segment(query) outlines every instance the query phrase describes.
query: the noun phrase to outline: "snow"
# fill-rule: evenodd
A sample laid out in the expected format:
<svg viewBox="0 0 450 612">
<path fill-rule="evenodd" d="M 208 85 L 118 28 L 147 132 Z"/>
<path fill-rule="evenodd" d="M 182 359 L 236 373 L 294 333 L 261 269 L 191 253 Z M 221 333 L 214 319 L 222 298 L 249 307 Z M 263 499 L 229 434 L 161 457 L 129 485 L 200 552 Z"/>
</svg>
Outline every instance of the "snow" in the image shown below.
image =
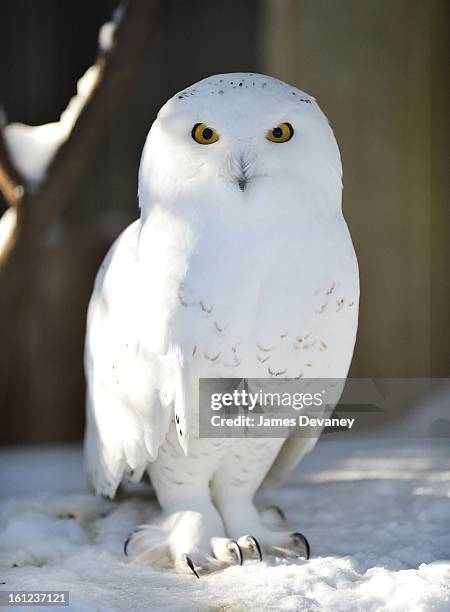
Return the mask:
<svg viewBox="0 0 450 612">
<path fill-rule="evenodd" d="M 417 612 L 450 610 L 450 451 L 448 439 L 354 439 L 341 435 L 336 440 L 326 435 L 280 490 L 265 490 L 258 498 L 258 504 L 263 507 L 276 503 L 286 511 L 288 520 L 308 536 L 312 549 L 312 559 L 308 562 L 266 556 L 262 564 L 255 561 L 197 578 L 127 562 L 122 552 L 124 538 L 139 522 L 154 520 L 159 511 L 148 485 L 133 486 L 113 502 L 94 497 L 85 491 L 80 448 L 9 449 L 0 453 L 0 491 L 3 495 L 0 505 L 0 582 L 5 582 L 1 589 L 57 589 L 70 591 L 71 610 L 305 610 Z"/>
<path fill-rule="evenodd" d="M 37 189 L 45 178 L 49 166 L 59 148 L 68 138 L 83 108 L 90 97 L 99 80 L 102 64 L 98 62 L 89 67 L 77 83 L 77 92 L 61 115 L 59 121 L 36 126 L 32 126 L 17 122 L 8 124 L 4 109 L 0 106 L 0 124 L 12 160 L 16 167 L 28 183 L 28 187 L 33 191 Z M 98 37 L 98 49 L 100 54 L 104 54 L 112 48 L 116 30 L 122 19 L 128 3 L 124 1 L 114 10 L 111 20 L 101 26 Z"/>
<path fill-rule="evenodd" d="M 128 4 L 129 3 L 123 0 L 113 12 L 111 20 L 103 24 L 99 30 L 98 41 L 98 46 L 100 53 L 106 53 L 111 50 L 114 43 L 114 39 L 116 30 L 122 19 Z"/>
<path fill-rule="evenodd" d="M 45 178 L 47 169 L 58 149 L 69 136 L 78 117 L 98 82 L 100 71 L 100 65 L 94 63 L 77 82 L 77 94 L 73 97 L 57 122 L 36 126 L 32 126 L 20 123 L 11 123 L 3 127 L 3 133 L 13 162 L 21 174 L 25 177 L 31 189 L 36 189 Z"/>
</svg>

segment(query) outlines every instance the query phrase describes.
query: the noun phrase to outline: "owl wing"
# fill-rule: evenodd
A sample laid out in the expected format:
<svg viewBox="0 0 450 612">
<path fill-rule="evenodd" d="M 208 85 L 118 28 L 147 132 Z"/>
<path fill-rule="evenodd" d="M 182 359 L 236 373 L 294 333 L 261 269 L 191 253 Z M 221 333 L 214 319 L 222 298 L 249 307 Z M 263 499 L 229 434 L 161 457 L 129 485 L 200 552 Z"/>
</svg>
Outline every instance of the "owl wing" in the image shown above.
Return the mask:
<svg viewBox="0 0 450 612">
<path fill-rule="evenodd" d="M 85 372 L 87 384 L 86 410 L 87 422 L 85 437 L 85 461 L 89 483 L 96 493 L 112 497 L 123 478 L 138 482 L 148 464 L 156 458 L 158 450 L 165 438 L 175 409 L 181 420 L 179 426 L 180 442 L 186 453 L 187 438 L 182 439 L 182 431 L 185 425 L 184 387 L 182 361 L 175 351 L 168 348 L 167 337 L 170 319 L 163 314 L 165 310 L 157 300 L 153 312 L 149 309 L 149 283 L 142 282 L 142 271 L 137 254 L 141 225 L 137 220 L 122 233 L 111 248 L 99 270 L 89 306 L 85 347 Z"/>
</svg>

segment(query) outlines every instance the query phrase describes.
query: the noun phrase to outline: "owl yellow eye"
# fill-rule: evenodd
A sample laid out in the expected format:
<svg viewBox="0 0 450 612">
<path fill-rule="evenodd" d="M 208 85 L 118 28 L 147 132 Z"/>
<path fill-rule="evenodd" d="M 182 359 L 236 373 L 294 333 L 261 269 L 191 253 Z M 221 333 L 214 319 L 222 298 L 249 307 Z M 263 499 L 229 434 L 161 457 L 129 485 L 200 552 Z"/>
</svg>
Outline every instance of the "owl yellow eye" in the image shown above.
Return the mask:
<svg viewBox="0 0 450 612">
<path fill-rule="evenodd" d="M 211 144 L 217 142 L 219 139 L 219 135 L 214 128 L 209 127 L 203 123 L 198 123 L 193 126 L 192 132 L 192 136 L 195 141 L 200 144 L 205 145 Z"/>
<path fill-rule="evenodd" d="M 283 122 L 276 127 L 269 130 L 266 135 L 266 138 L 271 141 L 277 143 L 283 143 L 289 141 L 292 137 L 294 133 L 294 130 L 291 124 L 287 122 Z"/>
</svg>

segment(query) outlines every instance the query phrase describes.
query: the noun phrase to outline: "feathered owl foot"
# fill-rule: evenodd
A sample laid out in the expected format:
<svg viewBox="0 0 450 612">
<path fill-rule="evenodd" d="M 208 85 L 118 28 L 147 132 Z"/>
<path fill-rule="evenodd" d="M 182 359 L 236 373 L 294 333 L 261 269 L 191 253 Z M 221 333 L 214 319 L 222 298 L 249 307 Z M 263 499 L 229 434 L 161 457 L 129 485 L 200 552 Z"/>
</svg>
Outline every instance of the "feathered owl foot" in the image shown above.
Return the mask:
<svg viewBox="0 0 450 612">
<path fill-rule="evenodd" d="M 258 542 L 253 536 L 246 535 L 240 537 L 237 541 L 229 538 L 213 538 L 211 542 L 214 557 L 207 556 L 210 565 L 201 564 L 196 566 L 190 557 L 183 553 L 180 558 L 175 564 L 175 567 L 181 571 L 186 568 L 198 578 L 200 578 L 199 572 L 207 572 L 216 569 L 222 569 L 226 566 L 236 564 L 243 565 L 244 558 L 248 557 L 253 558 L 255 555 L 261 562 L 262 558 L 262 552 Z"/>
<path fill-rule="evenodd" d="M 253 538 L 258 544 L 258 548 L 259 558 L 262 559 L 262 555 L 261 548 L 265 553 L 288 558 L 295 558 L 309 560 L 311 552 L 310 545 L 306 537 L 301 532 L 295 531 L 291 532 L 279 531 L 272 531 L 262 528 L 258 528 L 254 530 L 258 535 L 258 539 Z M 241 539 L 237 539 L 238 543 L 241 543 Z"/>
<path fill-rule="evenodd" d="M 246 508 L 243 507 L 238 520 L 236 520 L 234 514 L 229 514 L 224 507 L 221 513 L 227 529 L 228 534 L 232 537 L 236 537 L 239 529 L 249 529 L 256 537 L 261 550 L 266 553 L 285 557 L 302 558 L 308 560 L 311 552 L 310 545 L 306 537 L 289 524 L 283 511 L 277 506 L 271 506 L 257 513 L 254 505 L 250 505 Z M 236 540 L 240 543 L 240 539 Z"/>
<path fill-rule="evenodd" d="M 282 535 L 283 540 L 280 547 L 272 546 L 274 552 L 291 556 L 298 556 L 310 559 L 310 545 L 306 537 L 301 533 L 297 531 Z M 276 532 L 286 532 L 290 526 L 283 510 L 275 505 L 273 505 L 260 512 L 260 517 L 264 526 Z"/>
<path fill-rule="evenodd" d="M 132 562 L 167 567 L 173 566 L 179 573 L 193 573 L 198 579 L 201 573 L 206 573 L 232 565 L 237 564 L 242 565 L 245 558 L 257 558 L 262 559 L 261 549 L 257 540 L 248 534 L 236 540 L 225 536 L 222 523 L 218 524 L 217 518 L 213 515 L 190 511 L 182 511 L 173 514 L 166 518 L 158 525 L 143 525 L 134 530 L 127 538 L 124 543 L 124 553 Z"/>
</svg>

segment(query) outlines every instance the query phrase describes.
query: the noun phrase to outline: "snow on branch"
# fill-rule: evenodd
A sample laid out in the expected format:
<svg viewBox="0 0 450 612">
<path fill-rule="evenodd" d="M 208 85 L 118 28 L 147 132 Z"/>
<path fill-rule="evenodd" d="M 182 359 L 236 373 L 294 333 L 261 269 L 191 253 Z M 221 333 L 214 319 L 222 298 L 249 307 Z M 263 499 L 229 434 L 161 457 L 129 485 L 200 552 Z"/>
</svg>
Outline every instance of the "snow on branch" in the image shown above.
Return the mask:
<svg viewBox="0 0 450 612">
<path fill-rule="evenodd" d="M 77 83 L 77 94 L 70 101 L 67 107 L 62 114 L 59 121 L 37 126 L 32 126 L 21 123 L 13 123 L 6 125 L 3 129 L 4 137 L 12 160 L 25 179 L 28 187 L 31 191 L 36 191 L 46 177 L 48 167 L 60 147 L 68 138 L 83 108 L 86 104 L 98 82 L 100 74 L 100 63 L 98 62 L 89 68 Z"/>
<path fill-rule="evenodd" d="M 8 204 L 12 206 L 22 201 L 23 219 L 27 226 L 27 237 L 41 235 L 43 231 L 69 203 L 77 186 L 87 170 L 99 145 L 135 78 L 144 52 L 160 22 L 162 0 L 130 0 L 121 4 L 115 12 L 112 20 L 103 25 L 99 33 L 99 55 L 95 64 L 89 68 L 78 82 L 77 94 L 73 97 L 57 122 L 39 126 L 31 126 L 15 123 L 2 127 L 3 137 L 0 141 L 0 188 Z M 4 228 L 11 228 L 11 218 Z M 0 243 L 0 262 L 2 256 Z"/>
<path fill-rule="evenodd" d="M 35 208 L 37 221 L 41 218 L 44 222 L 53 217 L 66 206 L 75 188 L 91 161 L 97 147 L 109 128 L 136 75 L 141 59 L 153 33 L 159 23 L 159 17 L 162 1 L 131 0 L 128 4 L 125 13 L 116 33 L 114 45 L 108 53 L 99 59 L 101 73 L 89 100 L 82 109 L 68 139 L 61 146 L 48 170 L 48 177 L 37 196 L 39 201 Z"/>
<path fill-rule="evenodd" d="M 127 2 L 122 2 L 115 10 L 111 20 L 101 26 L 98 37 L 98 52 L 99 56 L 95 64 L 89 67 L 77 83 L 76 95 L 71 98 L 67 107 L 61 115 L 59 121 L 37 126 L 32 126 L 17 122 L 5 125 L 3 129 L 4 139 L 13 163 L 25 179 L 29 190 L 36 191 L 46 178 L 47 170 L 55 155 L 62 144 L 68 139 L 79 116 L 99 82 L 105 62 L 104 58 L 113 48 L 117 29 L 121 21 L 126 9 Z"/>
</svg>

